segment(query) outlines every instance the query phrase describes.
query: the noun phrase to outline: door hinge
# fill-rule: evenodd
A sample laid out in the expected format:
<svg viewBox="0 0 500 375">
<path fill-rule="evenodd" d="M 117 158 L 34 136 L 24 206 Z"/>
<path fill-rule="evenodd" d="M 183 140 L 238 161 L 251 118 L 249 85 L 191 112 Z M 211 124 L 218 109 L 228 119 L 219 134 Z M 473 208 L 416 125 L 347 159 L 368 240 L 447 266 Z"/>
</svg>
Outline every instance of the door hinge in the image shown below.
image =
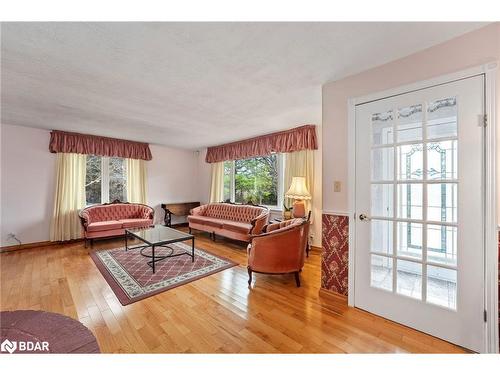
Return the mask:
<svg viewBox="0 0 500 375">
<path fill-rule="evenodd" d="M 488 311 L 484 310 L 484 316 L 483 314 L 484 320 L 484 322 L 487 322 L 487 312 Z"/>
</svg>

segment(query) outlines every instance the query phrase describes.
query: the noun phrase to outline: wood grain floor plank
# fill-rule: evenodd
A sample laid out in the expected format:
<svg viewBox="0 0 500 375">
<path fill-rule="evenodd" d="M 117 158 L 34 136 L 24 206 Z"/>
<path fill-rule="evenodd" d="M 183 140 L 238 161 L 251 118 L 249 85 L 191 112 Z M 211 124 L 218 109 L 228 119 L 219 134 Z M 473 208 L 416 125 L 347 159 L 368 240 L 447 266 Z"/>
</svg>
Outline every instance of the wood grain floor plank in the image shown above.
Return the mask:
<svg viewBox="0 0 500 375">
<path fill-rule="evenodd" d="M 464 349 L 433 337 L 358 309 L 350 308 L 341 303 L 327 301 L 319 296 L 321 253 L 313 250 L 301 273 L 302 287 L 296 289 L 293 277 L 256 274 L 251 287 L 247 287 L 246 250 L 243 244 L 219 238 L 214 243 L 206 234 L 196 233 L 196 247 L 235 261 L 240 265 L 123 307 L 89 256 L 89 252 L 124 246 L 121 239 L 97 241 L 93 249 L 86 249 L 80 242 L 21 250 L 0 254 L 0 310 L 39 309 L 61 313 L 77 319 L 90 328 L 95 335 L 103 352 L 120 353 L 403 353 L 409 352 L 432 353 L 461 353 Z"/>
</svg>

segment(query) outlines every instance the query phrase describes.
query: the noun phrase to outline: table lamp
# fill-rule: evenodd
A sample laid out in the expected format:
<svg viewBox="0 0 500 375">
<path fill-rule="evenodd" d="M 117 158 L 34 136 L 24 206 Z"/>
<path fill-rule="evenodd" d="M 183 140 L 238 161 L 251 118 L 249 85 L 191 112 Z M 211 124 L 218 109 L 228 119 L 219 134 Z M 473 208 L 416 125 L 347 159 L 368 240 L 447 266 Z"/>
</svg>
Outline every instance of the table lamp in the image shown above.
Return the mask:
<svg viewBox="0 0 500 375">
<path fill-rule="evenodd" d="M 285 197 L 289 198 L 294 199 L 293 208 L 293 215 L 295 218 L 304 217 L 306 216 L 305 208 L 305 204 L 304 200 L 308 200 L 312 198 L 306 186 L 306 182 L 305 177 L 293 177 L 291 185 L 289 189 L 285 194 Z"/>
</svg>

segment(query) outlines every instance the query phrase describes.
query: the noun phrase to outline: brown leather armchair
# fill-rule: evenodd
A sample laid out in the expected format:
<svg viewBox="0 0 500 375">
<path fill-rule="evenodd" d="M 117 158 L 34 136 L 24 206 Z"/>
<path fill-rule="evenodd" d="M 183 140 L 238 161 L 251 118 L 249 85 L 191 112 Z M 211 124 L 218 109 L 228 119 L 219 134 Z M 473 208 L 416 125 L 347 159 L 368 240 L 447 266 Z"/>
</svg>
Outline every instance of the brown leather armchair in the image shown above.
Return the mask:
<svg viewBox="0 0 500 375">
<path fill-rule="evenodd" d="M 300 280 L 299 273 L 303 267 L 308 236 L 309 228 L 309 221 L 302 219 L 293 219 L 281 223 L 268 225 L 265 229 L 265 233 L 259 235 L 253 236 L 247 249 L 248 259 L 248 264 L 247 268 L 249 277 L 248 284 L 251 285 L 253 272 L 269 274 L 285 274 L 292 273 L 294 274 L 297 287 L 300 287 Z"/>
</svg>

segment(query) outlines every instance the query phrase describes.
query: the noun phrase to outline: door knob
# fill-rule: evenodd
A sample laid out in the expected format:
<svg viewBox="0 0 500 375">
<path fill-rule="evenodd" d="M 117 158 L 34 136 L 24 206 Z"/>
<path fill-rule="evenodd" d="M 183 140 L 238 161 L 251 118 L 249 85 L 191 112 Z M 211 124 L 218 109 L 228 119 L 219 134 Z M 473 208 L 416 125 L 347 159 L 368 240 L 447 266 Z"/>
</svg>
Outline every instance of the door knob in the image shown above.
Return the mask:
<svg viewBox="0 0 500 375">
<path fill-rule="evenodd" d="M 360 213 L 359 218 L 361 221 L 366 221 L 370 220 L 366 214 L 361 214 Z"/>
</svg>

